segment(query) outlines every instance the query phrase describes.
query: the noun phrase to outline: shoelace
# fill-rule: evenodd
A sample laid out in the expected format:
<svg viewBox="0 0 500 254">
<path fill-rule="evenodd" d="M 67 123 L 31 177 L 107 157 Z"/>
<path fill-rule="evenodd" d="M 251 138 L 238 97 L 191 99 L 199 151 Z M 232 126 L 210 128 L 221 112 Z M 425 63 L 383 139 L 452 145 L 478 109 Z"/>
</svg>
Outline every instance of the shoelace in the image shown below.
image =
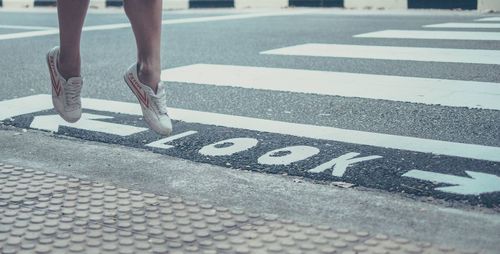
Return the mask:
<svg viewBox="0 0 500 254">
<path fill-rule="evenodd" d="M 152 96 L 155 99 L 153 100 L 160 114 L 167 114 L 166 94 L 164 90 L 163 89 L 159 94 Z"/>
<path fill-rule="evenodd" d="M 66 96 L 65 95 L 66 104 L 70 109 L 77 108 L 80 106 L 80 96 L 82 84 L 81 82 L 67 82 L 67 84 L 65 88 Z"/>
</svg>

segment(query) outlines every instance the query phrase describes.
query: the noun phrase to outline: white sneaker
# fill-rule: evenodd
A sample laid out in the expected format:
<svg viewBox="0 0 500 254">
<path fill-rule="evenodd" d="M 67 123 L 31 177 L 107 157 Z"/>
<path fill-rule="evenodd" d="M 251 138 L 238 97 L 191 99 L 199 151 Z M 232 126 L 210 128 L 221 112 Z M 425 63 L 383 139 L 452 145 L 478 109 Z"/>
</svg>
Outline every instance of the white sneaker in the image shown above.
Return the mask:
<svg viewBox="0 0 500 254">
<path fill-rule="evenodd" d="M 83 79 L 80 77 L 72 77 L 67 80 L 63 78 L 58 69 L 59 47 L 55 47 L 47 53 L 47 62 L 51 78 L 52 88 L 52 101 L 55 109 L 62 118 L 68 122 L 73 123 L 79 120 L 81 117 L 82 112 L 81 107 L 81 101 L 80 94 L 83 83 Z"/>
<path fill-rule="evenodd" d="M 145 121 L 152 130 L 161 135 L 169 136 L 172 131 L 172 125 L 170 117 L 168 116 L 166 102 L 166 94 L 164 86 L 162 82 L 158 83 L 157 93 L 155 94 L 153 90 L 148 86 L 140 82 L 137 72 L 137 64 L 133 64 L 126 72 L 123 79 L 139 101 Z"/>
</svg>

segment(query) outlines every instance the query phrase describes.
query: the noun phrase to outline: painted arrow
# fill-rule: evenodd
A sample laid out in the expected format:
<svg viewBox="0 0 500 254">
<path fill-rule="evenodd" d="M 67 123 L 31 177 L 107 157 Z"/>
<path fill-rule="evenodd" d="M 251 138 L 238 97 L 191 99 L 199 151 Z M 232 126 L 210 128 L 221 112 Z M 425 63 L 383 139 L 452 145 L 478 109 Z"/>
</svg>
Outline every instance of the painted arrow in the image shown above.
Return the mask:
<svg viewBox="0 0 500 254">
<path fill-rule="evenodd" d="M 121 136 L 127 136 L 135 134 L 147 130 L 146 128 L 142 128 L 138 127 L 107 122 L 97 121 L 96 120 L 108 119 L 112 119 L 114 117 L 84 113 L 79 121 L 75 123 L 68 123 L 61 118 L 57 115 L 52 115 L 36 116 L 32 122 L 30 126 L 31 128 L 45 130 L 54 132 L 58 131 L 60 126 L 63 126 L 92 131 L 116 135 Z"/>
<path fill-rule="evenodd" d="M 500 177 L 496 176 L 497 175 L 483 173 L 472 171 L 465 171 L 469 177 L 463 177 L 419 170 L 412 170 L 402 175 L 404 176 L 423 180 L 449 184 L 455 186 L 440 187 L 435 189 L 437 190 L 450 193 L 465 195 L 478 195 L 486 193 L 496 192 L 500 192 Z"/>
</svg>

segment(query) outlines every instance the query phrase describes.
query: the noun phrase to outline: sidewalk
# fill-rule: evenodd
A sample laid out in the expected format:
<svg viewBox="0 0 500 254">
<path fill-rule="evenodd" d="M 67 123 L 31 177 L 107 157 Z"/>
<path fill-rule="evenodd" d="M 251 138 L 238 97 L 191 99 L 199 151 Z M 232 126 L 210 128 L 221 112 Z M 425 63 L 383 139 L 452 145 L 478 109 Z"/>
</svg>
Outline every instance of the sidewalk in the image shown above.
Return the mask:
<svg viewBox="0 0 500 254">
<path fill-rule="evenodd" d="M 200 204 L 177 197 L 169 197 L 122 188 L 111 185 L 87 181 L 0 163 L 0 213 L 2 214 L 0 232 L 0 248 L 3 253 L 176 253 L 432 253 L 474 253 L 443 246 L 439 247 L 429 243 L 415 242 L 402 238 L 393 238 L 379 232 L 364 232 L 294 221 L 280 218 L 274 215 L 247 213 L 241 210 L 215 206 L 204 203 Z"/>
</svg>

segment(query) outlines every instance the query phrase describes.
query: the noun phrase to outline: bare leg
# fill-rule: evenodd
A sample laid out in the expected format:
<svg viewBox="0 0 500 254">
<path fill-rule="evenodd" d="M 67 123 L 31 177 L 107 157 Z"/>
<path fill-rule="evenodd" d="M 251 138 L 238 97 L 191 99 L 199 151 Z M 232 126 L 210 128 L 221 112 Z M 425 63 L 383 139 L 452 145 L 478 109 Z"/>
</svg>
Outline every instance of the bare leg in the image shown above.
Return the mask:
<svg viewBox="0 0 500 254">
<path fill-rule="evenodd" d="M 161 54 L 160 56 L 161 40 L 162 0 L 124 0 L 124 9 L 131 23 L 136 40 L 138 55 L 138 62 L 139 66 L 138 75 L 141 82 L 151 87 L 156 92 L 158 84 L 160 80 L 161 68 Z"/>
<path fill-rule="evenodd" d="M 59 24 L 60 36 L 59 70 L 64 78 L 76 77 L 80 76 L 80 67 L 81 63 L 80 56 L 80 41 L 82 29 L 89 3 L 89 0 L 58 0 L 57 4 Z"/>
</svg>

